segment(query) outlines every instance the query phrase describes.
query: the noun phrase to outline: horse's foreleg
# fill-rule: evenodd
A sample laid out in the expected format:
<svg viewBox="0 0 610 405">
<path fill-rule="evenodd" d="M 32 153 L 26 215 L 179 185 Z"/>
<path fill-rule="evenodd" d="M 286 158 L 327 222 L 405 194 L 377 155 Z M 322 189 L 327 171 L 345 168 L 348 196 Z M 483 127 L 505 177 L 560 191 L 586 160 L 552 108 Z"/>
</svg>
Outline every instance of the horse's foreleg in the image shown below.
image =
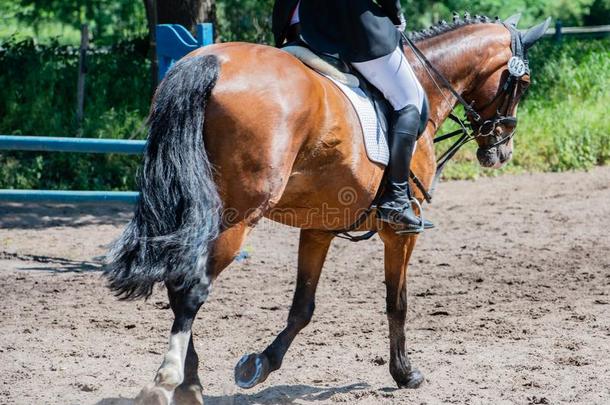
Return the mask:
<svg viewBox="0 0 610 405">
<path fill-rule="evenodd" d="M 136 399 L 136 404 L 156 404 L 168 405 L 172 403 L 175 389 L 185 381 L 185 364 L 192 368 L 194 349 L 192 345 L 191 330 L 193 322 L 199 309 L 208 297 L 209 289 L 209 280 L 205 276 L 198 283 L 188 288 L 177 290 L 171 284 L 167 284 L 170 305 L 175 317 L 172 327 L 168 350 L 156 375 L 153 385 L 142 390 Z M 190 403 L 203 403 L 195 398 Z M 200 386 L 199 391 L 194 397 L 201 397 Z M 192 354 L 187 364 L 187 353 Z"/>
<path fill-rule="evenodd" d="M 280 368 L 284 357 L 295 337 L 311 320 L 315 306 L 315 293 L 327 252 L 334 235 L 328 232 L 312 230 L 301 230 L 299 249 L 298 270 L 297 284 L 286 327 L 266 349 L 261 354 L 251 354 L 243 356 L 235 368 L 235 381 L 241 388 L 250 388 L 266 380 L 270 373 Z"/>
<path fill-rule="evenodd" d="M 387 294 L 386 299 L 387 316 L 389 324 L 390 340 L 390 359 L 389 363 L 390 373 L 400 388 L 417 388 L 423 381 L 423 376 L 419 370 L 412 368 L 406 352 L 405 323 L 407 312 L 407 266 L 416 241 L 416 236 L 404 236 L 396 235 L 393 230 L 389 229 L 380 233 L 385 245 L 385 277 Z"/>
</svg>

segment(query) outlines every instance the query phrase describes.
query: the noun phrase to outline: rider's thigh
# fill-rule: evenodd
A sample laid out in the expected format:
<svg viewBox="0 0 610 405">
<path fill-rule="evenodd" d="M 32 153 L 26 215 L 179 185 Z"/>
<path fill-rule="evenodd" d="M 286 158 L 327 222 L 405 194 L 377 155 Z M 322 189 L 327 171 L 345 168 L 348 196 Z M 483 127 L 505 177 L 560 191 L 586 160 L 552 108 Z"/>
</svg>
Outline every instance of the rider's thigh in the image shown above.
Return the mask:
<svg viewBox="0 0 610 405">
<path fill-rule="evenodd" d="M 410 104 L 414 105 L 421 111 L 424 100 L 424 91 L 415 73 L 400 48 L 396 48 L 394 52 L 376 59 L 364 62 L 353 63 L 353 65 L 366 79 L 383 93 L 386 98 L 391 104 L 395 110 L 399 110 Z"/>
</svg>

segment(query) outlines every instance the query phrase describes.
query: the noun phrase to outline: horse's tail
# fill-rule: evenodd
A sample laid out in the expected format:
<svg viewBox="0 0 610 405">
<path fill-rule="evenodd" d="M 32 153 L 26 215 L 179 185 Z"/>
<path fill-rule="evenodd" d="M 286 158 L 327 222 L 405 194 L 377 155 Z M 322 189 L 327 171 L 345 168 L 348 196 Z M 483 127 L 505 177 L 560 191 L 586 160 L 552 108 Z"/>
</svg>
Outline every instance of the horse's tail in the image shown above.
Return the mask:
<svg viewBox="0 0 610 405">
<path fill-rule="evenodd" d="M 221 202 L 213 178 L 212 167 L 203 144 L 203 130 L 205 106 L 219 75 L 219 63 L 216 57 L 206 55 L 186 58 L 176 63 L 158 87 L 148 120 L 149 134 L 142 167 L 138 177 L 140 194 L 133 218 L 109 252 L 104 272 L 109 280 L 109 287 L 125 300 L 150 296 L 156 282 L 168 282 L 178 289 L 187 287 L 201 281 L 206 282 L 205 268 L 210 252 L 210 245 L 219 233 Z"/>
</svg>

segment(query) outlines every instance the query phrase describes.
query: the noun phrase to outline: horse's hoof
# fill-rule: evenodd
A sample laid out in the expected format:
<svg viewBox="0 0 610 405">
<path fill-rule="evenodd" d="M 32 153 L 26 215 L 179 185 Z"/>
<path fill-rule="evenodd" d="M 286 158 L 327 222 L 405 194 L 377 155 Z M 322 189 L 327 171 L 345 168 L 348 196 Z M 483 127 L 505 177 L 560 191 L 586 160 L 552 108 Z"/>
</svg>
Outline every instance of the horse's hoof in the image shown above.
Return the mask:
<svg viewBox="0 0 610 405">
<path fill-rule="evenodd" d="M 158 386 L 151 385 L 142 389 L 134 401 L 134 405 L 170 405 L 172 402 L 172 392 Z"/>
<path fill-rule="evenodd" d="M 188 385 L 183 384 L 176 388 L 174 395 L 174 405 L 203 405 L 204 403 L 202 389 L 201 385 L 197 384 Z"/>
<path fill-rule="evenodd" d="M 422 373 L 417 369 L 412 369 L 409 373 L 407 379 L 400 381 L 396 381 L 399 388 L 403 388 L 414 389 L 418 388 L 424 381 L 424 377 Z"/>
<path fill-rule="evenodd" d="M 267 358 L 264 354 L 254 354 L 244 355 L 237 364 L 235 368 L 235 381 L 238 386 L 246 389 L 251 388 L 265 381 L 269 374 L 269 362 Z"/>
</svg>

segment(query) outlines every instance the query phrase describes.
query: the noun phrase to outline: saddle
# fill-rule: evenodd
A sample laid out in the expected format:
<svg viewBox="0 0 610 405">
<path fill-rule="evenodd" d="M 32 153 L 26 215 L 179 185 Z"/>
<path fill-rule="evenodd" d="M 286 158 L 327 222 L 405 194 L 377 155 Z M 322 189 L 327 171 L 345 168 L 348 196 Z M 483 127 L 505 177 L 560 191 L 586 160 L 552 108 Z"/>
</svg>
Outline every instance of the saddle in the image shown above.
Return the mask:
<svg viewBox="0 0 610 405">
<path fill-rule="evenodd" d="M 355 69 L 336 55 L 330 55 L 318 52 L 311 48 L 303 40 L 298 40 L 284 45 L 281 49 L 293 55 L 307 66 L 315 71 L 336 81 L 350 88 L 359 88 L 373 104 L 379 125 L 386 137 L 389 133 L 389 128 L 392 117 L 393 109 L 391 105 L 379 90 L 371 84 Z M 425 95 L 421 116 L 418 139 L 426 128 L 429 115 L 429 105 L 427 95 Z"/>
</svg>

